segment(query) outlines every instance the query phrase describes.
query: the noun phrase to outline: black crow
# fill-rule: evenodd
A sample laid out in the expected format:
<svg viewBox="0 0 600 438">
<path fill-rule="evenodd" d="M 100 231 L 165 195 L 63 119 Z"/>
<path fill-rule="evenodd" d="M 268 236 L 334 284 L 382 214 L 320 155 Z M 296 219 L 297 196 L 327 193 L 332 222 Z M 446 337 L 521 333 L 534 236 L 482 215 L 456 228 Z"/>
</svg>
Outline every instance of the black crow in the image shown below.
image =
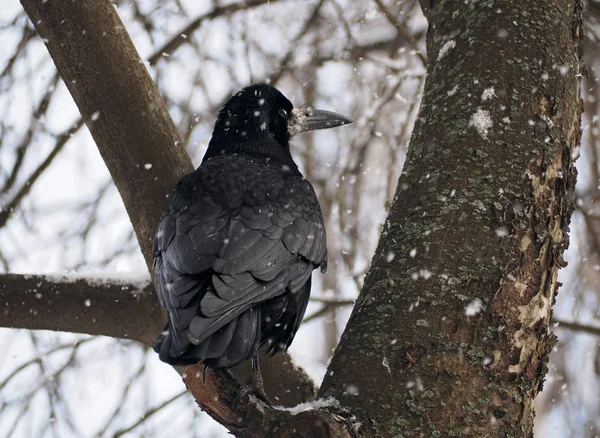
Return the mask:
<svg viewBox="0 0 600 438">
<path fill-rule="evenodd" d="M 213 133 L 201 165 L 179 181 L 175 188 L 169 209 L 159 224 L 153 243 L 155 279 L 161 303 L 168 310 L 168 321 L 154 347 L 162 361 L 174 365 L 190 365 L 200 361 L 208 368 L 229 368 L 251 358 L 254 371 L 247 385 L 265 399 L 257 357 L 259 347 L 267 343 L 269 353 L 274 354 L 289 347 L 302 319 L 309 299 L 312 271 L 319 266 L 324 273 L 327 260 L 326 237 L 321 209 L 313 187 L 301 174 L 290 152 L 290 138 L 301 132 L 352 123 L 349 119 L 336 113 L 308 108 L 295 108 L 281 92 L 269 85 L 257 84 L 245 88 L 228 99 L 218 114 Z"/>
</svg>

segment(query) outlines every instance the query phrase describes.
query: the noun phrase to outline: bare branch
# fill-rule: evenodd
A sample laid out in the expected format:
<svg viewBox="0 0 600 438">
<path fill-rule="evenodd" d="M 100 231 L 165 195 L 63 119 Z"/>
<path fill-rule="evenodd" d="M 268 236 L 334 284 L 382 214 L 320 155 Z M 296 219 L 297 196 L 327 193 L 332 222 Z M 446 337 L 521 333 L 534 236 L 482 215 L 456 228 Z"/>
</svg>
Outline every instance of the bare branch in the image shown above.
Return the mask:
<svg viewBox="0 0 600 438">
<path fill-rule="evenodd" d="M 305 36 L 307 32 L 311 27 L 315 25 L 319 12 L 321 8 L 324 3 L 324 0 L 320 0 L 318 4 L 314 8 L 309 17 L 306 21 L 303 27 L 294 38 L 290 44 L 289 48 L 287 52 L 283 57 L 280 64 L 280 69 L 270 77 L 272 83 L 276 83 L 280 80 L 289 64 L 292 58 L 292 56 L 295 52 L 296 44 L 301 38 Z"/>
<path fill-rule="evenodd" d="M 0 326 L 6 327 L 64 331 L 131 339 L 147 345 L 152 345 L 163 323 L 161 309 L 150 281 L 133 282 L 118 280 L 99 280 L 56 276 L 52 277 L 33 275 L 5 274 L 0 276 L 0 302 L 3 310 L 0 314 Z"/>
<path fill-rule="evenodd" d="M 151 239 L 168 202 L 167 196 L 178 180 L 193 168 L 167 109 L 114 8 L 109 2 L 94 2 L 84 9 L 63 1 L 45 3 L 23 0 L 22 4 L 38 32 L 43 38 L 57 68 L 91 133 L 118 189 L 133 225 L 148 267 L 151 268 Z M 102 16 L 106 21 L 99 21 Z"/>
<path fill-rule="evenodd" d="M 32 173 L 31 175 L 9 202 L 0 209 L 0 228 L 4 226 L 21 201 L 31 190 L 34 184 L 37 180 L 49 166 L 64 147 L 73 134 L 75 134 L 83 124 L 83 120 L 79 119 L 74 125 L 65 132 L 57 137 L 54 147 L 48 155 Z"/>
<path fill-rule="evenodd" d="M 154 66 L 162 57 L 169 56 L 183 44 L 188 41 L 191 34 L 201 26 L 203 22 L 216 18 L 230 15 L 238 11 L 270 3 L 274 3 L 280 0 L 249 0 L 240 3 L 236 3 L 225 6 L 217 6 L 211 11 L 196 18 L 185 27 L 178 32 L 152 55 L 148 60 L 149 64 Z"/>
<path fill-rule="evenodd" d="M 600 327 L 596 327 L 585 324 L 574 322 L 570 322 L 562 320 L 553 319 L 553 323 L 557 324 L 556 328 L 562 328 L 573 331 L 588 333 L 596 336 L 600 336 Z"/>
<path fill-rule="evenodd" d="M 34 129 L 37 124 L 32 122 L 21 143 L 16 149 L 16 160 L 12 170 L 1 190 L 1 192 L 6 193 L 11 189 L 18 176 L 23 164 L 25 155 L 30 145 L 34 135 Z M 51 80 L 46 92 L 40 101 L 34 112 L 33 117 L 35 120 L 39 119 L 45 115 L 47 111 L 57 85 L 60 78 L 57 72 Z"/>
<path fill-rule="evenodd" d="M 120 437 L 128 432 L 129 432 L 137 427 L 149 418 L 154 414 L 170 404 L 183 396 L 189 392 L 187 391 L 183 391 L 167 400 L 158 406 L 150 409 L 136 422 L 127 428 L 117 431 L 113 436 L 113 438 Z"/>
<path fill-rule="evenodd" d="M 427 65 L 427 60 L 426 56 L 422 53 L 418 47 L 414 38 L 407 29 L 407 27 L 396 20 L 395 16 L 381 0 L 374 0 L 380 10 L 386 18 L 390 24 L 391 24 L 395 27 L 397 31 L 399 36 L 409 42 L 415 53 L 419 58 L 424 66 Z"/>
</svg>

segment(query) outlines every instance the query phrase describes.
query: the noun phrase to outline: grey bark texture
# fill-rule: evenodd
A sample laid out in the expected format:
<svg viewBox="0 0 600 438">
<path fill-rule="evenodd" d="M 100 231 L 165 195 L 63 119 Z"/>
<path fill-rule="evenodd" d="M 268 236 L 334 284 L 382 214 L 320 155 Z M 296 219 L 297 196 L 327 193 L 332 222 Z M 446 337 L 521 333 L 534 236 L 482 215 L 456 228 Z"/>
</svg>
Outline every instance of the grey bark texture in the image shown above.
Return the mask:
<svg viewBox="0 0 600 438">
<path fill-rule="evenodd" d="M 469 2 L 437 1 L 429 11 L 428 54 L 430 61 L 422 104 L 404 169 L 366 282 L 319 391 L 319 397 L 333 396 L 363 419 L 378 436 L 468 436 L 527 437 L 532 435 L 534 399 L 541 388 L 554 339 L 548 326 L 558 286 L 557 275 L 568 240 L 568 225 L 573 206 L 575 175 L 572 158 L 580 141 L 581 3 L 576 1 L 493 1 Z"/>
</svg>

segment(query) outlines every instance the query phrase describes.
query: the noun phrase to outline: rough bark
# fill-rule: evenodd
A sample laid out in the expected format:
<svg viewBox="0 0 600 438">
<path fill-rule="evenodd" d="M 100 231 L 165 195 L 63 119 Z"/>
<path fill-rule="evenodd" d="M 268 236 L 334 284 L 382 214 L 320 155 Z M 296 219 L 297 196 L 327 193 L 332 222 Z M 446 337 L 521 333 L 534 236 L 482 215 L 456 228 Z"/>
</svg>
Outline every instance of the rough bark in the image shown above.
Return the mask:
<svg viewBox="0 0 600 438">
<path fill-rule="evenodd" d="M 321 401 L 314 405 L 307 404 L 296 409 L 290 411 L 280 407 L 267 406 L 253 397 L 240 399 L 233 411 L 230 406 L 235 397 L 239 386 L 232 383 L 223 372 L 208 372 L 205 385 L 198 379 L 191 379 L 193 372 L 197 376 L 202 375 L 202 367 L 197 365 L 186 369 L 184 380 L 200 406 L 214 419 L 226 427 L 235 436 L 245 438 L 350 438 L 358 436 L 355 428 L 354 419 L 340 408 L 337 402 L 330 400 Z M 219 397 L 214 397 L 215 393 L 219 393 Z"/>
<path fill-rule="evenodd" d="M 417 436 L 470 436 L 527 437 L 532 435 L 534 399 L 542 385 L 553 340 L 548 325 L 558 285 L 556 280 L 567 238 L 575 178 L 572 157 L 579 142 L 581 105 L 579 97 L 581 4 L 578 0 L 534 1 L 485 0 L 477 2 L 435 1 L 429 11 L 428 53 L 430 61 L 421 110 L 395 197 L 364 287 L 326 375 L 318 396 L 332 396 L 359 415 L 380 437 Z"/>
<path fill-rule="evenodd" d="M 88 1 L 51 0 L 44 2 L 33 0 L 22 0 L 22 5 L 45 44 L 57 68 L 75 101 L 94 139 L 118 189 L 130 218 L 147 265 L 152 268 L 151 240 L 160 219 L 168 204 L 168 197 L 178 179 L 193 169 L 191 161 L 155 85 L 150 77 L 113 5 L 108 0 Z M 263 366 L 272 372 L 265 372 L 266 391 L 274 398 L 289 406 L 312 399 L 314 395 L 313 383 L 302 370 L 292 364 L 288 355 L 282 354 L 273 361 L 265 356 L 262 360 Z M 157 325 L 142 337 L 147 340 L 162 330 L 162 324 L 149 314 L 147 319 Z M 71 328 L 63 327 L 69 331 L 78 331 L 75 322 Z"/>
</svg>

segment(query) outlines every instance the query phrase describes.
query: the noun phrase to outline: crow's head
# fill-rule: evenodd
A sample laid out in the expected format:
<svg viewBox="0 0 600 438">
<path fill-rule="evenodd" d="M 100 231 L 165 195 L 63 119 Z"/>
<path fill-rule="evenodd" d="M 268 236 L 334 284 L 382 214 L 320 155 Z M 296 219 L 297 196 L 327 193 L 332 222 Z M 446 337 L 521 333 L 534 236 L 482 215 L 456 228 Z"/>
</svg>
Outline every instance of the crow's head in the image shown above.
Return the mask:
<svg viewBox="0 0 600 438">
<path fill-rule="evenodd" d="M 291 102 L 277 89 L 267 84 L 256 84 L 245 88 L 231 96 L 225 103 L 218 114 L 213 133 L 205 158 L 228 153 L 244 153 L 261 157 L 278 158 L 287 160 L 292 158 L 289 151 L 289 142 L 292 136 L 301 132 L 318 129 L 331 128 L 353 122 L 344 116 L 333 112 L 313 109 L 309 107 L 294 108 Z"/>
</svg>

